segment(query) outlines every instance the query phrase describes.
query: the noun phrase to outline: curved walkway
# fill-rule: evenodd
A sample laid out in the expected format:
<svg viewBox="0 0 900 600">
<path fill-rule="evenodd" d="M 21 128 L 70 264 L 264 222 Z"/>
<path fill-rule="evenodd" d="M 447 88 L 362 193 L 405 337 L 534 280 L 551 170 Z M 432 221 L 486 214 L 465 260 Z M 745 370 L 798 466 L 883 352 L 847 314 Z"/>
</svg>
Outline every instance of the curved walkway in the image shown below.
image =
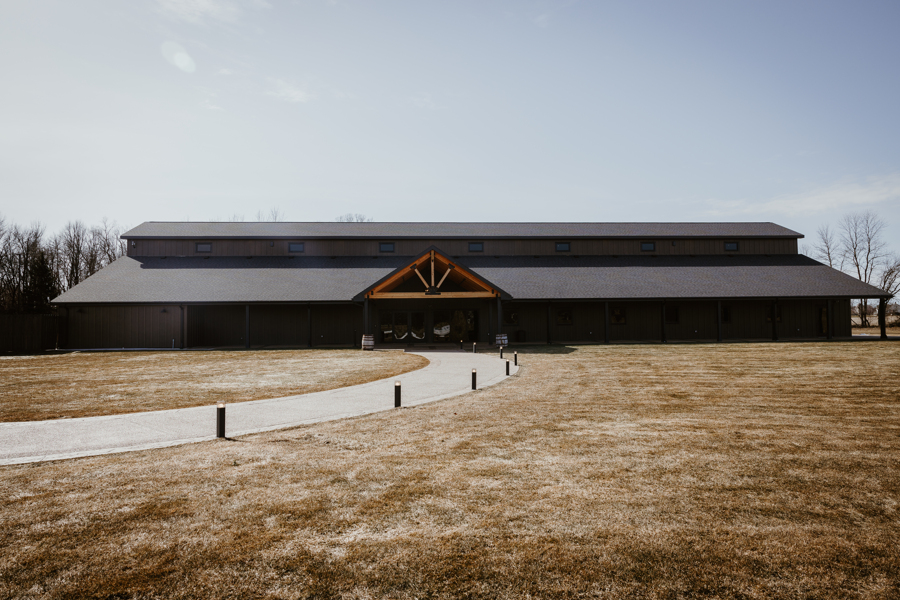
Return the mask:
<svg viewBox="0 0 900 600">
<path fill-rule="evenodd" d="M 460 395 L 471 391 L 471 370 L 477 368 L 479 390 L 505 380 L 505 363 L 495 354 L 474 354 L 462 352 L 421 352 L 416 353 L 431 361 L 426 367 L 390 379 L 315 393 L 272 399 L 229 404 L 226 408 L 226 435 L 230 437 L 373 413 L 394 408 L 394 380 L 402 381 L 402 406 L 412 406 Z M 216 407 L 209 406 L 118 415 L 32 422 L 0 423 L 0 465 L 19 464 L 156 448 L 215 439 Z M 510 375 L 518 371 L 510 362 Z"/>
</svg>

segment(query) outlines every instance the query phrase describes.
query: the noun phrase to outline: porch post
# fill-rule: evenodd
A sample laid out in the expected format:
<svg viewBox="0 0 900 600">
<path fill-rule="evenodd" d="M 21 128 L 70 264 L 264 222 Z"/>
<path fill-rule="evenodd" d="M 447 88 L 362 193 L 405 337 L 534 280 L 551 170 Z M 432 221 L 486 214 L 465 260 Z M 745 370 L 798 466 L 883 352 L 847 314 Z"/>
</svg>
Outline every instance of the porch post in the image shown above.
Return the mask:
<svg viewBox="0 0 900 600">
<path fill-rule="evenodd" d="M 879 313 L 878 315 L 880 331 L 880 337 L 883 341 L 887 339 L 886 326 L 886 298 L 879 298 Z"/>
<path fill-rule="evenodd" d="M 833 300 L 829 299 L 826 302 L 826 340 L 832 340 L 834 336 L 833 333 Z"/>
<path fill-rule="evenodd" d="M 604 334 L 604 344 L 610 344 L 610 322 L 609 307 L 609 303 L 607 300 L 604 304 L 605 319 Z"/>
<path fill-rule="evenodd" d="M 722 335 L 722 307 L 721 302 L 719 299 L 717 302 L 717 342 L 722 342 L 723 338 Z"/>
<path fill-rule="evenodd" d="M 369 305 L 368 296 L 364 300 L 364 334 L 367 335 L 369 334 Z"/>
<path fill-rule="evenodd" d="M 666 330 L 666 324 L 665 315 L 666 303 L 664 300 L 661 304 L 661 310 L 660 314 L 661 320 L 661 343 L 667 343 Z"/>
<path fill-rule="evenodd" d="M 497 299 L 497 335 L 501 335 L 502 333 L 503 318 L 502 309 L 502 305 L 500 296 L 498 294 Z"/>
<path fill-rule="evenodd" d="M 312 327 L 311 308 L 311 304 L 307 304 L 308 328 L 308 346 L 312 348 Z"/>
<path fill-rule="evenodd" d="M 250 306 L 248 303 L 245 307 L 245 348 L 250 348 Z"/>
<path fill-rule="evenodd" d="M 773 299 L 771 311 L 772 331 L 772 341 L 778 341 L 777 324 L 778 306 L 777 299 Z"/>
<path fill-rule="evenodd" d="M 180 304 L 180 346 L 182 350 L 186 347 L 185 334 L 185 306 Z"/>
<path fill-rule="evenodd" d="M 547 345 L 551 344 L 551 304 L 552 303 L 548 302 L 547 307 L 547 318 L 546 322 L 547 338 Z"/>
</svg>

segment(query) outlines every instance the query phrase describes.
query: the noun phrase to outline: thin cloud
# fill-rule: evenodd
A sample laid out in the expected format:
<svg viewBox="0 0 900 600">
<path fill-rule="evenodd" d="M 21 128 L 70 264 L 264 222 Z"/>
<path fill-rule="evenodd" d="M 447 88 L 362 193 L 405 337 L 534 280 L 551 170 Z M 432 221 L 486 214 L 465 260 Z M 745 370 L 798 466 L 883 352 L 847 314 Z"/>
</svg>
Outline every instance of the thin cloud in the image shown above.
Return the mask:
<svg viewBox="0 0 900 600">
<path fill-rule="evenodd" d="M 431 93 L 427 92 L 421 92 L 410 98 L 410 102 L 415 106 L 419 108 L 433 110 L 444 108 L 436 103 Z"/>
<path fill-rule="evenodd" d="M 282 79 L 268 79 L 275 88 L 266 92 L 267 95 L 286 102 L 295 103 L 305 102 L 309 101 L 312 97 L 309 93 L 301 89 L 290 84 Z"/>
<path fill-rule="evenodd" d="M 210 20 L 228 23 L 235 23 L 243 13 L 242 7 L 248 7 L 258 9 L 272 7 L 266 0 L 156 0 L 159 11 L 166 16 L 177 21 L 200 24 Z"/>
<path fill-rule="evenodd" d="M 737 201 L 722 201 L 710 200 L 706 202 L 711 205 L 707 213 L 711 215 L 734 214 L 754 214 L 758 213 L 781 214 L 790 216 L 809 215 L 826 212 L 839 212 L 862 206 L 878 204 L 891 201 L 900 203 L 900 173 L 879 178 L 874 178 L 864 182 L 843 182 L 801 193 L 780 195 L 768 200 L 760 201 L 741 200 Z"/>
</svg>

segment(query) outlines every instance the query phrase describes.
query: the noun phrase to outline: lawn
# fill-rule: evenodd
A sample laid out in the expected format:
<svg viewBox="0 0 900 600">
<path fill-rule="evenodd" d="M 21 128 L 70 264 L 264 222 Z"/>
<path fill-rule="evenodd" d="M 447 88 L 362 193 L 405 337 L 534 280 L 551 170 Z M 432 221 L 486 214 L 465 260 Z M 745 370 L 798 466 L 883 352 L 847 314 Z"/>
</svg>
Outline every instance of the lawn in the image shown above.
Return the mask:
<svg viewBox="0 0 900 600">
<path fill-rule="evenodd" d="M 656 345 L 519 348 L 521 372 L 497 386 L 438 403 L 241 438 L 136 453 L 0 468 L 0 597 L 57 598 L 723 598 L 897 598 L 900 594 L 900 343 L 875 341 L 866 343 Z"/>
<path fill-rule="evenodd" d="M 428 361 L 419 356 L 397 352 L 365 352 L 350 350 L 274 350 L 249 352 L 238 351 L 182 352 L 113 352 L 4 357 L 0 357 L 0 422 L 23 421 L 107 415 L 206 405 L 222 400 L 230 403 L 308 393 L 363 383 L 390 377 L 424 367 Z"/>
</svg>

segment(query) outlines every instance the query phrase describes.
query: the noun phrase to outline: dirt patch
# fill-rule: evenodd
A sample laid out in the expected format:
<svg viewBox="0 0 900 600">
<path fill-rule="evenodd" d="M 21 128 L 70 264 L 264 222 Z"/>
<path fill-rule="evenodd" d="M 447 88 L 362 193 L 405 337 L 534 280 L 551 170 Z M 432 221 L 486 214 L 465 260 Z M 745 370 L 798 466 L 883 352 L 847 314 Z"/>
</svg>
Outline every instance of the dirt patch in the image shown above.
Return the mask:
<svg viewBox="0 0 900 600">
<path fill-rule="evenodd" d="M 0 358 L 0 422 L 23 421 L 107 415 L 207 405 L 218 401 L 239 402 L 314 392 L 364 383 L 397 375 L 424 367 L 428 361 L 420 356 L 399 352 L 365 352 L 358 350 L 276 350 L 240 352 L 151 352 L 81 353 Z"/>
<path fill-rule="evenodd" d="M 0 597 L 63 598 L 690 598 L 897 598 L 900 592 L 900 417 L 900 352 L 894 342 L 849 343 L 616 346 L 519 348 L 521 372 L 498 386 L 430 405 L 219 442 L 54 463 L 0 468 Z"/>
</svg>

